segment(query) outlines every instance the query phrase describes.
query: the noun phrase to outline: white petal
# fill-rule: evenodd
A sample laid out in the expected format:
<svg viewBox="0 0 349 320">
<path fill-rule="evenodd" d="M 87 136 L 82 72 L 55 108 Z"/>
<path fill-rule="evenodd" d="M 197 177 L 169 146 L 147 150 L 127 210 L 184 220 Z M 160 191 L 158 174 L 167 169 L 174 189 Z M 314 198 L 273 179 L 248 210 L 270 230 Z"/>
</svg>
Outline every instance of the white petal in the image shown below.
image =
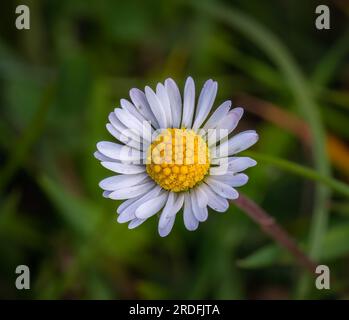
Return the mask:
<svg viewBox="0 0 349 320">
<path fill-rule="evenodd" d="M 200 208 L 206 207 L 208 203 L 208 199 L 206 194 L 200 187 L 200 185 L 196 187 L 195 190 L 197 197 L 198 204 Z"/>
<path fill-rule="evenodd" d="M 151 142 L 152 132 L 153 134 L 153 129 L 151 125 L 151 120 L 146 119 L 143 115 L 141 115 L 135 107 L 135 106 L 125 99 L 121 99 L 121 105 L 125 111 L 126 111 L 132 115 L 138 120 L 141 125 L 142 130 L 141 135 L 143 139 L 149 142 Z"/>
<path fill-rule="evenodd" d="M 158 83 L 156 89 L 156 94 L 161 104 L 166 116 L 166 119 L 167 127 L 172 127 L 173 125 L 172 119 L 172 115 L 169 97 L 166 89 L 161 83 Z"/>
<path fill-rule="evenodd" d="M 142 224 L 142 223 L 146 221 L 146 219 L 140 219 L 136 218 L 130 222 L 128 226 L 129 229 L 133 229 L 137 227 Z"/>
<path fill-rule="evenodd" d="M 228 129 L 232 131 L 235 129 L 242 117 L 244 113 L 244 109 L 240 107 L 236 107 L 238 108 L 235 108 L 230 111 L 229 111 L 228 115 L 232 115 L 232 122 L 229 127 L 228 125 L 227 127 Z"/>
<path fill-rule="evenodd" d="M 173 208 L 168 214 L 169 216 L 173 216 L 174 215 L 183 207 L 184 201 L 185 198 L 184 193 L 177 193 L 177 197 L 175 202 L 173 206 Z"/>
<path fill-rule="evenodd" d="M 173 126 L 174 128 L 178 128 L 180 127 L 182 112 L 182 104 L 181 95 L 179 90 L 178 87 L 173 79 L 170 78 L 165 80 L 165 85 L 169 98 L 171 107 L 172 117 Z"/>
<path fill-rule="evenodd" d="M 161 129 L 167 128 L 167 118 L 165 112 L 165 111 L 162 106 L 160 101 L 157 96 L 151 88 L 147 86 L 146 88 L 145 86 L 145 94 L 151 109 Z"/>
<path fill-rule="evenodd" d="M 104 198 L 109 198 L 109 196 L 111 193 L 111 191 L 103 191 L 103 194 L 102 194 Z"/>
<path fill-rule="evenodd" d="M 250 131 L 245 131 L 236 135 L 230 139 L 228 141 L 228 151 L 229 155 L 235 154 L 245 150 L 247 149 L 257 142 L 259 137 L 257 133 L 253 130 L 248 130 Z"/>
<path fill-rule="evenodd" d="M 239 187 L 245 185 L 248 181 L 249 179 L 247 175 L 242 173 L 238 173 L 240 174 L 236 174 L 230 181 L 230 185 L 233 187 Z"/>
<path fill-rule="evenodd" d="M 132 131 L 137 135 L 142 138 L 145 139 L 149 136 L 147 135 L 143 135 L 144 131 L 143 125 L 137 118 L 127 111 L 123 109 L 119 108 L 115 108 L 114 112 L 116 116 L 125 127 Z"/>
<path fill-rule="evenodd" d="M 155 197 L 158 196 L 161 191 L 161 187 L 157 185 L 153 188 L 153 189 L 148 192 L 147 192 L 142 195 L 135 198 L 126 200 L 123 204 L 119 206 L 118 210 L 117 211 L 120 215 L 124 215 L 125 216 L 129 215 L 131 218 L 130 220 L 136 217 L 135 212 L 139 206 L 150 199 Z M 128 202 L 128 204 L 123 206 L 121 206 L 126 202 Z M 136 199 L 133 201 L 131 200 Z"/>
<path fill-rule="evenodd" d="M 118 159 L 116 156 L 121 153 L 120 152 L 120 150 L 126 145 L 121 145 L 119 144 L 106 141 L 102 141 L 97 143 L 97 148 L 99 152 L 108 157 L 114 159 Z"/>
<path fill-rule="evenodd" d="M 188 192 L 187 194 L 186 192 L 185 197 L 184 206 L 184 210 L 183 214 L 184 224 L 187 230 L 192 231 L 196 230 L 198 226 L 199 222 L 198 221 L 195 217 L 192 209 L 191 198 Z"/>
<path fill-rule="evenodd" d="M 166 237 L 171 231 L 173 227 L 175 220 L 175 216 L 174 216 L 167 219 L 167 224 L 162 228 L 161 229 L 159 225 L 158 231 L 160 236 L 162 237 Z"/>
<path fill-rule="evenodd" d="M 116 190 L 112 192 L 108 197 L 114 200 L 120 200 L 132 198 L 136 197 L 150 191 L 153 186 L 154 186 L 154 182 L 150 181 L 143 184 L 128 187 Z"/>
<path fill-rule="evenodd" d="M 198 130 L 202 124 L 205 120 L 211 110 L 212 107 L 216 96 L 218 87 L 217 82 L 211 81 L 213 80 L 208 80 L 204 85 L 200 95 L 199 97 L 194 123 L 192 127 L 193 130 Z"/>
<path fill-rule="evenodd" d="M 139 142 L 129 137 L 127 137 L 119 132 L 112 124 L 108 123 L 107 122 L 106 127 L 107 129 L 110 134 L 118 140 L 126 145 L 133 148 L 137 150 L 142 150 L 142 144 Z"/>
<path fill-rule="evenodd" d="M 214 175 L 216 176 L 211 175 L 211 177 L 215 179 L 228 185 L 231 185 L 235 179 L 235 174 L 232 172 L 227 172 L 221 175 Z"/>
<path fill-rule="evenodd" d="M 159 128 L 158 122 L 157 121 L 150 107 L 146 97 L 144 93 L 140 90 L 136 88 L 132 88 L 129 93 L 132 101 L 134 105 L 137 109 L 147 120 L 151 121 L 152 126 L 155 128 Z"/>
<path fill-rule="evenodd" d="M 185 84 L 184 95 L 183 110 L 182 123 L 182 127 L 189 128 L 192 126 L 192 121 L 194 112 L 195 102 L 195 85 L 193 79 L 190 77 L 188 77 Z"/>
<path fill-rule="evenodd" d="M 243 109 L 241 108 L 236 108 L 231 111 L 217 124 L 216 129 L 210 134 L 208 139 L 209 143 L 209 147 L 213 145 L 217 141 L 223 140 L 226 137 L 235 129 L 243 114 Z M 215 135 L 215 139 L 211 139 L 211 135 Z"/>
<path fill-rule="evenodd" d="M 112 191 L 120 188 L 132 186 L 138 184 L 144 180 L 148 177 L 147 173 L 139 173 L 141 174 L 127 175 L 118 175 L 110 177 L 107 178 L 102 180 L 99 184 L 99 186 L 103 189 L 108 191 Z"/>
<path fill-rule="evenodd" d="M 97 151 L 95 152 L 94 153 L 94 157 L 100 161 L 111 161 L 111 162 L 115 161 L 115 160 L 108 157 L 102 154 L 98 151 Z"/>
<path fill-rule="evenodd" d="M 225 158 L 213 159 L 212 163 L 218 164 L 218 166 L 214 166 L 210 167 L 210 175 L 215 177 L 219 176 L 232 175 L 235 173 L 243 171 L 248 168 L 254 166 L 258 163 L 256 161 L 248 157 L 227 157 L 229 158 Z"/>
<path fill-rule="evenodd" d="M 141 198 L 143 196 L 139 196 L 137 197 L 128 199 L 123 202 L 119 205 L 117 209 L 117 213 L 120 214 L 125 211 L 128 207 Z"/>
<path fill-rule="evenodd" d="M 163 207 L 164 206 L 168 196 L 168 192 L 164 191 L 157 197 L 149 200 L 145 202 L 137 208 L 136 212 L 135 213 L 136 217 L 140 219 L 146 219 L 150 217 L 160 211 Z"/>
<path fill-rule="evenodd" d="M 168 221 L 168 217 L 173 207 L 173 203 L 174 204 L 177 197 L 176 193 L 172 192 L 169 192 L 169 193 L 166 204 L 161 214 L 159 221 L 159 229 L 164 228 L 166 225 Z"/>
<path fill-rule="evenodd" d="M 229 162 L 228 167 L 229 171 L 235 172 L 239 172 L 243 171 L 248 168 L 251 167 L 255 166 L 257 163 L 254 159 L 247 157 L 237 157 L 230 161 Z"/>
<path fill-rule="evenodd" d="M 234 136 L 228 140 L 224 142 L 219 146 L 214 148 L 211 148 L 212 158 L 219 158 L 224 157 L 238 153 L 247 149 L 258 141 L 258 134 L 253 130 L 249 130 L 240 133 Z"/>
<path fill-rule="evenodd" d="M 122 174 L 134 174 L 141 173 L 146 171 L 146 167 L 143 165 L 137 165 L 120 163 L 112 162 L 101 162 L 102 165 L 106 168 L 114 172 Z"/>
<path fill-rule="evenodd" d="M 140 143 L 142 142 L 141 135 L 137 133 L 133 130 L 125 126 L 117 117 L 115 113 L 116 112 L 111 112 L 108 117 L 109 120 L 113 127 L 123 136 L 134 140 Z M 121 141 L 123 140 L 118 139 Z"/>
<path fill-rule="evenodd" d="M 207 177 L 205 181 L 216 193 L 222 197 L 229 199 L 237 199 L 239 195 L 237 191 L 227 184 L 224 183 L 218 180 L 211 178 L 213 177 Z"/>
<path fill-rule="evenodd" d="M 169 195 L 165 206 L 160 217 L 159 222 L 159 228 L 161 229 L 165 227 L 168 222 L 168 220 L 176 215 L 178 211 L 182 208 L 184 200 L 184 195 L 181 193 L 178 194 L 173 192 L 169 192 Z"/>
<path fill-rule="evenodd" d="M 137 161 L 140 163 L 142 159 L 146 158 L 145 157 L 144 153 L 137 150 L 124 145 L 119 144 L 106 141 L 102 141 L 102 142 L 97 143 L 97 148 L 99 152 L 108 157 L 114 159 L 122 161 Z"/>
<path fill-rule="evenodd" d="M 208 201 L 208 206 L 215 210 L 216 211 L 220 212 L 224 212 L 228 209 L 229 205 L 228 201 L 224 198 L 220 196 L 211 189 L 207 184 L 203 183 L 198 187 L 206 194 Z"/>
<path fill-rule="evenodd" d="M 223 102 L 214 112 L 207 121 L 204 126 L 203 129 L 206 130 L 213 128 L 215 128 L 220 121 L 227 115 L 230 109 L 231 105 L 231 101 L 228 100 L 228 101 Z"/>
<path fill-rule="evenodd" d="M 196 192 L 194 188 L 190 193 L 191 199 L 192 208 L 194 215 L 198 221 L 202 222 L 207 220 L 208 216 L 208 213 L 207 206 L 202 207 L 200 206 L 199 205 L 197 192 Z"/>
<path fill-rule="evenodd" d="M 118 223 L 125 223 L 130 221 L 134 219 L 136 219 L 136 217 L 134 213 L 135 212 L 126 211 L 124 212 L 123 212 L 119 215 L 117 219 Z"/>
<path fill-rule="evenodd" d="M 150 122 L 150 120 L 144 117 L 132 103 L 125 99 L 121 99 L 120 102 L 121 107 L 128 112 L 138 119 L 141 123 L 146 122 Z"/>
</svg>

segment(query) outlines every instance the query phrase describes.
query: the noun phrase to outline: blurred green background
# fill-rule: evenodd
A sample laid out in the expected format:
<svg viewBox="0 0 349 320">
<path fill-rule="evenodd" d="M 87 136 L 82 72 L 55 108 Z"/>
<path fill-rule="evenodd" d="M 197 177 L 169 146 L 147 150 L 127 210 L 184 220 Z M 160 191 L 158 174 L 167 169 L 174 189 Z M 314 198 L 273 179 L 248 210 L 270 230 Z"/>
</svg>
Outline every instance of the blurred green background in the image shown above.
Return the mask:
<svg viewBox="0 0 349 320">
<path fill-rule="evenodd" d="M 0 298 L 61 299 L 191 298 L 256 299 L 349 299 L 349 199 L 335 187 L 314 183 L 314 179 L 349 182 L 349 23 L 349 5 L 347 1 L 258 0 L 214 1 L 139 1 L 45 0 L 19 1 L 1 0 L 0 5 Z M 102 198 L 98 182 L 110 174 L 92 157 L 99 140 L 112 140 L 105 128 L 107 116 L 132 87 L 152 86 L 168 77 L 175 78 L 181 89 L 188 74 L 192 76 L 199 87 L 209 77 L 219 82 L 217 104 L 231 98 L 234 104 L 247 110 L 238 130 L 255 129 L 260 133 L 260 142 L 252 149 L 260 155 L 259 165 L 249 170 L 250 183 L 241 189 L 278 220 L 313 258 L 328 265 L 331 270 L 331 290 L 317 290 L 290 256 L 265 235 L 245 214 L 233 206 L 224 214 L 212 213 L 196 232 L 187 232 L 179 215 L 171 235 L 163 239 L 157 235 L 157 218 L 153 218 L 139 228 L 131 231 L 116 222 L 117 202 Z M 315 29 L 315 7 L 320 4 L 328 4 L 331 11 L 331 30 Z M 15 267 L 21 264 L 29 265 L 31 272 L 31 290 L 15 289 Z M 29 5 L 31 15 L 31 30 L 15 29 L 15 7 L 20 4 Z M 305 176 L 294 169 L 294 164 L 314 168 L 314 176 Z M 291 161 L 286 166 L 280 159 Z"/>
</svg>

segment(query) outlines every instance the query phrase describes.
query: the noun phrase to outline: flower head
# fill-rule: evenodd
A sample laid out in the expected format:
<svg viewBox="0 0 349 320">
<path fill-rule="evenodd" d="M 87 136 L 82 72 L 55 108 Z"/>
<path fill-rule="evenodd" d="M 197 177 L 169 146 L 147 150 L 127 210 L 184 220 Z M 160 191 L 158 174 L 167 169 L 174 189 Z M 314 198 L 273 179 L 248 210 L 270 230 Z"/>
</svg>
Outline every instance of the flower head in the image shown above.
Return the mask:
<svg viewBox="0 0 349 320">
<path fill-rule="evenodd" d="M 118 174 L 100 181 L 100 186 L 104 191 L 103 196 L 116 200 L 125 200 L 117 209 L 119 223 L 129 222 L 129 229 L 135 228 L 157 213 L 161 211 L 158 228 L 160 236 L 168 235 L 174 224 L 176 216 L 182 208 L 185 227 L 189 230 L 196 230 L 199 224 L 208 218 L 208 207 L 219 212 L 225 212 L 229 206 L 228 199 L 236 199 L 239 195 L 235 188 L 247 184 L 248 178 L 242 171 L 256 164 L 253 159 L 246 157 L 236 157 L 235 154 L 248 148 L 258 140 L 256 131 L 245 131 L 233 136 L 230 135 L 237 125 L 243 114 L 243 108 L 231 108 L 231 101 L 225 101 L 211 114 L 217 91 L 217 82 L 210 80 L 206 81 L 199 96 L 197 103 L 195 103 L 195 87 L 193 79 L 189 76 L 185 85 L 183 99 L 175 82 L 171 79 L 167 79 L 164 84 L 158 83 L 155 93 L 150 87 L 146 87 L 144 92 L 138 89 L 130 89 L 131 102 L 122 98 L 121 106 L 110 113 L 106 130 L 121 143 L 99 142 L 95 154 L 103 166 Z"/>
</svg>

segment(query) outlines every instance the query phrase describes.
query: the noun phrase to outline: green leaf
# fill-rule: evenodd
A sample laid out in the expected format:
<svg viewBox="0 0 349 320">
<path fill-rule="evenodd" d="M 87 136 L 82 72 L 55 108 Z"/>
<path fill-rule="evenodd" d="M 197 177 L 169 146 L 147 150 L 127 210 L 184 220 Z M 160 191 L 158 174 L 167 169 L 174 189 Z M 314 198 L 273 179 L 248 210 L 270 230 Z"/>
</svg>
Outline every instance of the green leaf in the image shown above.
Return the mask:
<svg viewBox="0 0 349 320">
<path fill-rule="evenodd" d="M 275 245 L 270 245 L 263 247 L 254 252 L 245 258 L 238 261 L 238 266 L 243 268 L 252 269 L 267 267 L 271 266 L 275 264 L 280 263 L 280 256 L 281 258 L 283 252 L 280 247 L 279 247 Z"/>
<path fill-rule="evenodd" d="M 322 59 L 317 65 L 317 67 L 314 71 L 312 79 L 314 84 L 326 87 L 330 81 L 338 68 L 339 62 L 347 57 L 349 49 L 349 33 L 347 28 L 342 36 L 335 43 L 332 47 L 325 55 Z"/>
<path fill-rule="evenodd" d="M 5 164 L 0 170 L 0 192 L 1 192 L 14 175 L 16 171 L 26 159 L 26 157 L 31 150 L 31 148 L 40 136 L 45 124 L 48 111 L 51 104 L 54 92 L 54 87 L 50 84 L 44 91 L 40 105 L 39 105 L 31 122 L 26 128 L 22 134 L 19 140 L 14 144 L 9 156 L 8 160 Z"/>
<path fill-rule="evenodd" d="M 35 229 L 35 225 L 31 219 L 26 216 L 28 215 L 21 216 L 19 213 L 19 196 L 16 194 L 11 194 L 0 203 L 0 243 L 6 247 L 9 247 L 4 244 L 11 242 L 12 244 L 12 249 L 18 246 L 26 248 L 35 248 L 40 247 L 42 239 L 39 233 L 37 233 Z"/>
<path fill-rule="evenodd" d="M 326 235 L 324 240 L 324 244 L 322 248 L 322 254 L 321 256 L 324 261 L 331 261 L 341 257 L 345 255 L 349 254 L 349 223 L 341 224 L 337 226 L 330 229 Z"/>
<path fill-rule="evenodd" d="M 58 212 L 64 220 L 65 222 L 82 235 L 90 234 L 93 230 L 98 220 L 99 209 L 93 205 L 95 204 L 89 202 L 85 199 L 80 199 L 74 196 L 70 193 L 58 183 L 46 176 L 39 177 L 39 183 L 58 210 Z"/>
</svg>

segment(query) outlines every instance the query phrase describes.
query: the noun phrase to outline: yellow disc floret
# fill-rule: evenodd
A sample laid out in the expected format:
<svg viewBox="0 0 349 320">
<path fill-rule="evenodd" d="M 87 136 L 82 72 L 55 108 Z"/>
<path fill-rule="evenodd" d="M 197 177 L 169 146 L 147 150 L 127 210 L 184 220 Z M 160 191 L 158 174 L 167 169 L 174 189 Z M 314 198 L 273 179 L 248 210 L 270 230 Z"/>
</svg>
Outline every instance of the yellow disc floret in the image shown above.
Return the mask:
<svg viewBox="0 0 349 320">
<path fill-rule="evenodd" d="M 163 188 L 170 191 L 177 192 L 188 190 L 203 180 L 208 171 L 210 165 L 209 156 L 209 150 L 206 143 L 201 136 L 197 134 L 192 130 L 188 130 L 184 129 L 167 129 L 157 136 L 153 143 L 149 147 L 147 155 L 147 162 L 146 166 L 147 172 L 151 178 Z"/>
</svg>

